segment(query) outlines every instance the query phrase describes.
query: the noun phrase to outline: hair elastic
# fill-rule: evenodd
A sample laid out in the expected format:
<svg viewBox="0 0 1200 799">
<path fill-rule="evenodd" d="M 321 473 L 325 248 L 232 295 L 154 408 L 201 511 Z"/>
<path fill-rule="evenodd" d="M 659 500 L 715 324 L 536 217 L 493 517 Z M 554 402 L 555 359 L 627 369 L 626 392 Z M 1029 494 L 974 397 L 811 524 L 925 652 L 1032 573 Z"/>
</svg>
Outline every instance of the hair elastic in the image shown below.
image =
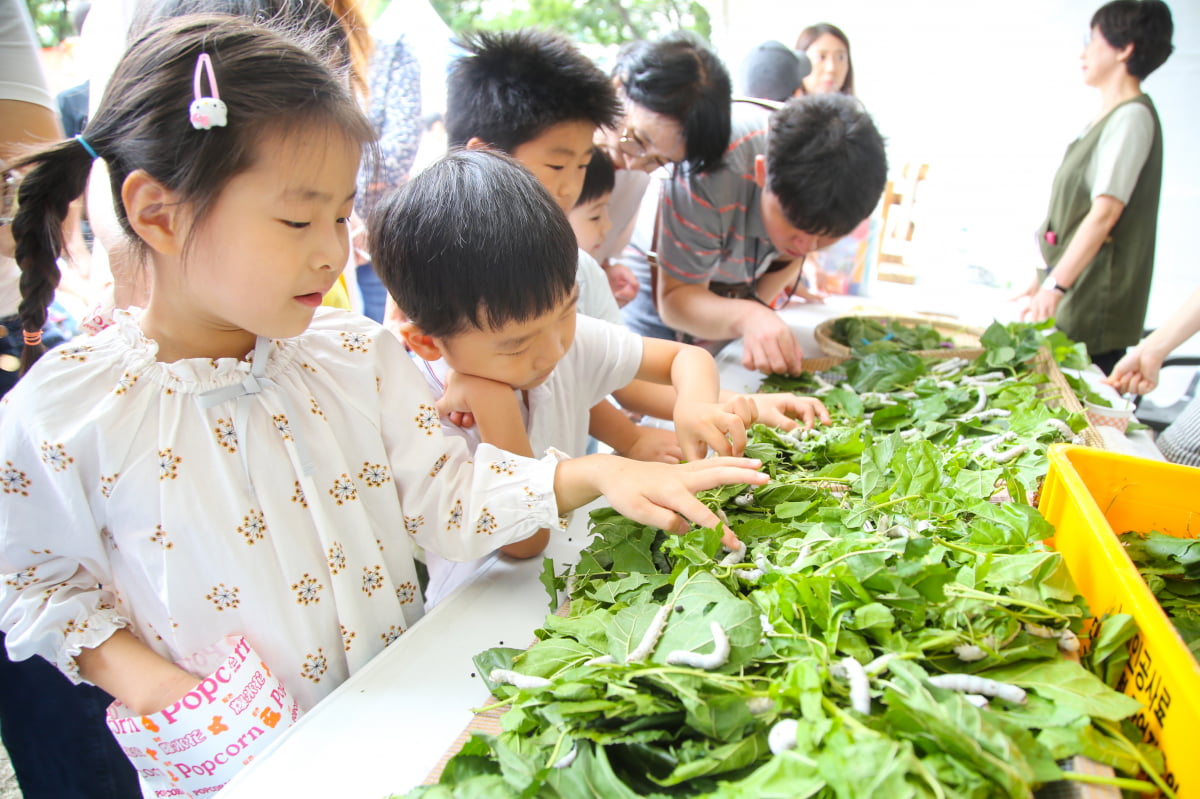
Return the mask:
<svg viewBox="0 0 1200 799">
<path fill-rule="evenodd" d="M 93 160 L 99 158 L 99 155 L 89 142 L 81 135 L 76 135 L 74 137 L 91 157 Z"/>
<path fill-rule="evenodd" d="M 26 346 L 34 347 L 40 345 L 42 341 L 42 330 L 32 332 L 28 331 L 23 331 L 23 339 Z"/>
<path fill-rule="evenodd" d="M 227 126 L 227 108 L 224 102 L 220 100 L 211 59 L 208 53 L 200 53 L 197 59 L 194 75 L 194 99 L 189 108 L 189 118 L 192 125 L 197 130 Z M 203 71 L 207 73 L 211 96 L 203 96 L 201 87 Z"/>
</svg>

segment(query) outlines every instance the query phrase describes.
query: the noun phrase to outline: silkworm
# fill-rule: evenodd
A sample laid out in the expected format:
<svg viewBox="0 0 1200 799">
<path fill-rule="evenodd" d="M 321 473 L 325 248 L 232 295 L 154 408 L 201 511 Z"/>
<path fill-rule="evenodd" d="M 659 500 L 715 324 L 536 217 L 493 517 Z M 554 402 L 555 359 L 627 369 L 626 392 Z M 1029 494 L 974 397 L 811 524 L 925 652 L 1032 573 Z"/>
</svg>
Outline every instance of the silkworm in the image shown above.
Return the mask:
<svg viewBox="0 0 1200 799">
<path fill-rule="evenodd" d="M 958 357 L 953 357 L 931 367 L 929 371 L 934 374 L 947 374 L 957 371 L 966 366 L 969 362 Z"/>
<path fill-rule="evenodd" d="M 867 675 L 872 676 L 877 676 L 887 670 L 891 661 L 900 655 L 896 652 L 887 652 L 877 657 L 866 664 L 863 668 Z"/>
<path fill-rule="evenodd" d="M 979 708 L 985 708 L 989 706 L 989 701 L 986 696 L 979 694 L 971 693 L 967 693 L 962 696 L 965 699 L 973 705 Z"/>
<path fill-rule="evenodd" d="M 1008 377 L 1005 373 L 998 371 L 993 371 L 982 374 L 965 377 L 962 382 L 966 384 L 976 385 L 983 384 L 993 384 L 1004 380 Z"/>
<path fill-rule="evenodd" d="M 588 666 L 605 665 L 615 664 L 615 658 L 611 655 L 602 655 L 590 659 L 584 662 L 584 665 Z"/>
<path fill-rule="evenodd" d="M 773 725 L 768 734 L 768 744 L 771 752 L 776 755 L 795 748 L 797 742 L 798 722 L 793 719 L 784 719 Z"/>
<path fill-rule="evenodd" d="M 727 566 L 736 565 L 744 560 L 747 549 L 745 543 L 739 542 L 738 546 L 732 549 L 719 561 L 719 565 Z"/>
<path fill-rule="evenodd" d="M 895 539 L 910 539 L 918 537 L 916 533 L 905 525 L 899 524 L 895 524 L 888 528 L 885 533 L 887 537 Z"/>
<path fill-rule="evenodd" d="M 764 576 L 765 572 L 761 569 L 757 568 L 749 569 L 738 570 L 736 574 L 739 580 L 748 583 L 756 583 Z"/>
<path fill-rule="evenodd" d="M 898 398 L 910 401 L 914 400 L 919 399 L 919 395 L 912 391 L 905 391 L 895 394 Z"/>
<path fill-rule="evenodd" d="M 1028 445 L 1024 444 L 1020 444 L 1003 452 L 997 453 L 993 450 L 993 459 L 996 463 L 1001 464 L 1006 463 L 1017 458 L 1026 453 L 1029 449 Z"/>
<path fill-rule="evenodd" d="M 774 566 L 766 557 L 765 553 L 760 552 L 755 555 L 754 561 L 756 568 L 764 573 L 771 573 L 776 571 Z"/>
<path fill-rule="evenodd" d="M 1052 427 L 1063 436 L 1069 439 L 1074 437 L 1075 433 L 1071 427 L 1068 424 L 1061 420 L 1056 418 L 1050 418 L 1045 421 L 1045 425 Z"/>
<path fill-rule="evenodd" d="M 970 643 L 955 645 L 953 649 L 956 656 L 960 661 L 967 662 L 975 662 L 985 658 L 987 654 L 982 648 L 975 644 Z"/>
<path fill-rule="evenodd" d="M 489 678 L 492 682 L 510 685 L 516 688 L 526 690 L 535 690 L 545 688 L 551 685 L 551 681 L 541 677 L 526 675 L 512 670 L 496 668 L 490 672 Z"/>
<path fill-rule="evenodd" d="M 653 651 L 665 627 L 669 615 L 672 609 L 672 605 L 668 603 L 660 607 L 652 619 L 639 644 L 627 657 L 626 663 L 636 663 L 644 661 Z"/>
<path fill-rule="evenodd" d="M 668 665 L 684 666 L 706 670 L 713 670 L 725 665 L 728 661 L 731 650 L 730 642 L 727 634 L 718 621 L 712 621 L 710 627 L 714 642 L 714 648 L 712 652 L 706 654 L 698 653 L 687 650 L 674 650 L 668 654 L 666 661 Z"/>
<path fill-rule="evenodd" d="M 900 435 L 903 440 L 908 441 L 914 438 L 922 435 L 921 431 L 915 427 L 901 432 Z"/>
<path fill-rule="evenodd" d="M 997 681 L 971 674 L 957 673 L 949 673 L 934 676 L 929 678 L 930 684 L 943 689 L 964 693 L 977 694 L 995 697 L 1017 704 L 1025 704 L 1027 697 L 1026 692 L 1018 686 Z"/>
<path fill-rule="evenodd" d="M 894 406 L 899 404 L 886 394 L 877 392 L 866 392 L 859 396 L 865 402 L 872 402 L 876 404 L 887 406 Z"/>
<path fill-rule="evenodd" d="M 760 614 L 759 618 L 762 629 L 764 635 L 771 634 L 775 634 L 776 631 L 766 614 Z"/>
<path fill-rule="evenodd" d="M 1058 645 L 1061 650 L 1067 652 L 1077 652 L 1080 647 L 1079 639 L 1073 631 L 1068 628 L 1054 629 L 1029 623 L 1025 623 L 1024 627 L 1027 632 L 1033 636 L 1045 639 L 1058 639 Z"/>
<path fill-rule="evenodd" d="M 830 668 L 830 673 L 836 676 L 844 676 L 849 684 L 849 695 L 851 707 L 856 711 L 864 715 L 869 715 L 871 708 L 869 682 L 867 675 L 861 663 L 851 656 L 847 656 Z"/>
<path fill-rule="evenodd" d="M 936 383 L 936 386 L 944 390 L 953 390 L 958 388 L 958 385 L 950 381 L 942 380 Z"/>
<path fill-rule="evenodd" d="M 820 388 L 832 390 L 836 387 L 824 378 L 818 373 L 811 373 L 814 380 Z"/>
<path fill-rule="evenodd" d="M 735 496 L 733 499 L 734 504 L 739 507 L 744 507 L 753 503 L 755 498 L 753 492 L 748 492 Z"/>
<path fill-rule="evenodd" d="M 962 421 L 987 420 L 998 418 L 1006 418 L 1011 416 L 1011 411 L 1006 409 L 996 408 L 991 409 L 987 409 L 974 413 L 964 415 L 959 419 Z"/>
<path fill-rule="evenodd" d="M 977 399 L 975 405 L 968 411 L 968 415 L 978 414 L 986 408 L 987 400 L 986 390 L 981 385 L 976 388 L 977 394 Z"/>
<path fill-rule="evenodd" d="M 551 768 L 562 769 L 569 767 L 573 763 L 577 756 L 578 752 L 578 748 L 574 746 L 569 752 L 553 764 Z"/>
<path fill-rule="evenodd" d="M 753 715 L 760 715 L 769 712 L 775 707 L 775 702 L 768 697 L 758 696 L 751 698 L 746 702 L 747 708 Z"/>
</svg>

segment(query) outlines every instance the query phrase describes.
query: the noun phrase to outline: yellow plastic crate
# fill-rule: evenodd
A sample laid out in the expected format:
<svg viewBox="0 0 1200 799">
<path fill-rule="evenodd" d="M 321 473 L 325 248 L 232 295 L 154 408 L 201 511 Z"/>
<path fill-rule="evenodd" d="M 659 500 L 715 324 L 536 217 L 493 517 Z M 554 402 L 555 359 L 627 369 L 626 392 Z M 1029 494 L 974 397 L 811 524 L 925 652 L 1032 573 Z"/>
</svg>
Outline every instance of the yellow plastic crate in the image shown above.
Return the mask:
<svg viewBox="0 0 1200 799">
<path fill-rule="evenodd" d="M 1061 552 L 1094 617 L 1126 612 L 1136 620 L 1141 633 L 1129 642 L 1130 660 L 1121 678 L 1123 691 L 1145 705 L 1135 719 L 1148 741 L 1156 743 L 1166 755 L 1168 781 L 1182 797 L 1200 798 L 1200 761 L 1195 744 L 1200 740 L 1200 668 L 1115 536 L 1117 532 L 1154 530 L 1178 537 L 1195 538 L 1200 532 L 1200 470 L 1078 446 L 1056 445 L 1049 449 L 1050 468 L 1039 501 L 1039 510 L 1057 528 L 1052 544 Z"/>
</svg>

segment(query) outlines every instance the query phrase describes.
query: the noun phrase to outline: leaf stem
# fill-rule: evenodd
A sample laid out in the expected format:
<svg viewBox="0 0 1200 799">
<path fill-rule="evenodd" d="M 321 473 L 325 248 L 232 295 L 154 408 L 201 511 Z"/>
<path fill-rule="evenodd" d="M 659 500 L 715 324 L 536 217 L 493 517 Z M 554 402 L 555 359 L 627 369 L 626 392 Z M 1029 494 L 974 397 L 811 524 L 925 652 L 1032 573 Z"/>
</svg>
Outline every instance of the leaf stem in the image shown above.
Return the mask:
<svg viewBox="0 0 1200 799">
<path fill-rule="evenodd" d="M 888 548 L 874 548 L 870 549 L 858 550 L 847 553 L 828 561 L 815 571 L 814 575 L 824 574 L 827 568 L 839 562 L 855 556 L 870 554 L 891 554 L 896 555 L 900 554 L 897 550 Z"/>
<path fill-rule="evenodd" d="M 1115 723 L 1097 719 L 1093 722 L 1115 739 L 1136 759 L 1143 770 L 1164 795 L 1168 799 L 1178 799 L 1177 794 L 1165 782 L 1145 757 L 1138 747 L 1129 740 Z"/>
<path fill-rule="evenodd" d="M 1150 782 L 1134 779 L 1115 777 L 1109 777 L 1078 772 L 1062 771 L 1062 778 L 1088 784 L 1107 785 L 1147 795 L 1157 793 L 1159 789 Z"/>
<path fill-rule="evenodd" d="M 963 598 L 970 598 L 990 602 L 998 606 L 1007 605 L 1013 605 L 1035 611 L 1059 620 L 1068 620 L 1068 617 L 1045 606 L 1008 596 L 999 596 L 950 582 L 942 588 L 945 593 Z"/>
</svg>

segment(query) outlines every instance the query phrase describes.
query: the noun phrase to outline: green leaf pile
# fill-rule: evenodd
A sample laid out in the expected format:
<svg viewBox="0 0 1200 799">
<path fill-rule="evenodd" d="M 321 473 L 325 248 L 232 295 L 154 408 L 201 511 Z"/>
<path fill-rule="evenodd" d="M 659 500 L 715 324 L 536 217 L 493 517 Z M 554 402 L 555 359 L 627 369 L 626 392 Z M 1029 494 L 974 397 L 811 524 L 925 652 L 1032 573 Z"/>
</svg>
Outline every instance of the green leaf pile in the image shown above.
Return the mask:
<svg viewBox="0 0 1200 799">
<path fill-rule="evenodd" d="M 1155 531 L 1144 532 L 1128 532 L 1119 536 L 1126 551 L 1194 656 L 1200 658 L 1200 540 L 1177 537 Z"/>
<path fill-rule="evenodd" d="M 721 549 L 721 530 L 699 529 L 678 537 L 632 522 L 609 509 L 593 512 L 593 539 L 573 567 L 544 577 L 549 587 L 569 592 L 568 616 L 549 616 L 530 650 L 492 649 L 475 658 L 485 679 L 497 667 L 548 680 L 546 687 L 520 689 L 488 680 L 495 697 L 508 704 L 500 736 L 477 735 L 450 762 L 439 783 L 410 793 L 422 797 L 724 797 L 1028 797 L 1040 785 L 1069 777 L 1056 763 L 1079 753 L 1132 775 L 1162 769 L 1158 751 L 1130 740 L 1126 719 L 1140 707 L 1062 652 L 1081 632 L 1088 612 L 1059 554 L 1040 544 L 1053 530 L 1026 500 L 1045 474 L 1045 447 L 1082 428 L 1084 421 L 1049 404 L 1045 379 L 1025 366 L 1043 339 L 1033 326 L 996 326 L 985 335 L 989 351 L 955 369 L 903 352 L 869 352 L 845 364 L 840 374 L 768 379 L 773 388 L 822 394 L 835 424 L 805 433 L 753 427 L 748 454 L 762 459 L 772 479 L 764 487 L 729 486 L 699 495 L 726 518 L 747 549 L 738 563 Z M 943 672 L 988 678 L 1025 689 L 1024 703 L 992 697 L 983 708 L 928 679 Z M 673 652 L 711 653 L 716 647 L 713 622 L 728 636 L 729 657 L 711 670 L 669 664 Z M 866 670 L 870 712 L 853 709 L 846 659 L 854 658 Z M 660 638 L 643 660 L 631 658 L 662 608 L 669 609 Z M 795 745 L 774 755 L 768 741 L 779 722 L 795 723 Z M 1025 446 L 1020 456 L 999 462 L 990 454 Z M 1124 779 L 1123 787 L 1153 785 Z"/>
</svg>

